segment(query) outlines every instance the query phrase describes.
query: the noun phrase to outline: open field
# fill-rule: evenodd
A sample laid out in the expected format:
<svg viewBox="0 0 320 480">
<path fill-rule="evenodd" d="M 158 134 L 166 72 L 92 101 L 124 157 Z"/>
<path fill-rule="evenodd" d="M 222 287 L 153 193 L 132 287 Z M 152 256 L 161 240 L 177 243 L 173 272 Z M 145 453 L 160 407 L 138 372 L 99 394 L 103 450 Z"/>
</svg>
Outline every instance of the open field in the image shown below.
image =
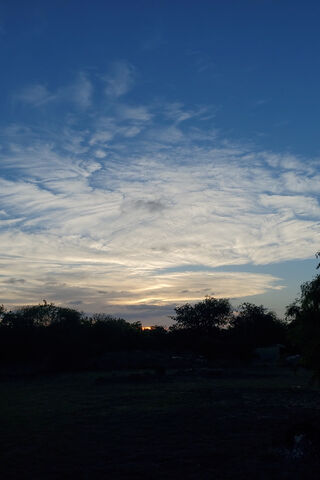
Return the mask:
<svg viewBox="0 0 320 480">
<path fill-rule="evenodd" d="M 43 376 L 26 379 L 5 380 L 0 383 L 1 447 L 0 475 L 4 479 L 66 479 L 70 478 L 89 479 L 195 479 L 293 479 L 318 478 L 320 439 L 320 391 L 307 386 L 309 376 L 305 373 L 295 376 L 288 370 L 275 367 L 259 367 L 221 371 L 173 372 L 158 378 L 150 372 L 84 373 Z"/>
</svg>

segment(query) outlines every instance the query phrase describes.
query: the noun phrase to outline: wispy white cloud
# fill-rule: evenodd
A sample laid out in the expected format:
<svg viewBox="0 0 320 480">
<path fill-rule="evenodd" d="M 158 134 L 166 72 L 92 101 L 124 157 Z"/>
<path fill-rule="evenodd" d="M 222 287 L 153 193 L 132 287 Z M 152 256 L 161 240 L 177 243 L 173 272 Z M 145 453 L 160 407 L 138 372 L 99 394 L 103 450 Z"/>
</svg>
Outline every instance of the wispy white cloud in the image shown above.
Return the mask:
<svg viewBox="0 0 320 480">
<path fill-rule="evenodd" d="M 107 95 L 112 98 L 116 98 L 120 97 L 124 95 L 130 90 L 134 83 L 136 74 L 135 68 L 129 63 L 125 61 L 117 61 L 110 66 L 109 71 L 104 77 L 106 85 L 105 91 Z"/>
<path fill-rule="evenodd" d="M 68 88 L 66 94 L 69 89 L 70 96 L 73 100 L 75 104 L 82 108 L 86 108 L 90 106 L 92 101 L 93 89 L 92 83 L 84 73 L 81 73 L 78 77 L 74 84 Z M 62 94 L 64 92 L 61 92 L 61 96 Z"/>
<path fill-rule="evenodd" d="M 49 92 L 46 86 L 41 84 L 33 84 L 35 85 L 30 85 L 24 88 L 20 93 L 16 95 L 16 99 L 17 99 L 27 104 L 37 107 L 44 105 L 57 99 L 57 94 L 53 94 Z"/>
<path fill-rule="evenodd" d="M 50 92 L 47 86 L 39 83 L 27 86 L 18 93 L 14 94 L 14 98 L 19 101 L 34 107 L 39 107 L 44 106 L 53 102 L 70 102 L 79 107 L 86 108 L 90 106 L 93 92 L 93 86 L 86 74 L 80 73 L 72 84 L 67 85 L 56 89 L 56 91 Z"/>
<path fill-rule="evenodd" d="M 93 145 L 100 144 L 104 145 L 114 138 L 117 132 L 117 130 L 113 124 L 109 124 L 104 127 L 102 127 L 98 129 L 93 133 L 89 142 L 89 145 Z"/>
<path fill-rule="evenodd" d="M 106 157 L 107 155 L 107 153 L 103 150 L 99 149 L 95 151 L 94 154 L 96 157 L 101 159 Z"/>
<path fill-rule="evenodd" d="M 117 111 L 121 119 L 126 120 L 134 120 L 138 122 L 145 122 L 151 120 L 152 116 L 152 115 L 147 107 L 143 106 L 135 106 L 123 105 L 124 104 L 117 106 Z"/>
<path fill-rule="evenodd" d="M 169 103 L 164 106 L 164 113 L 167 118 L 172 121 L 177 125 L 185 121 L 192 119 L 197 119 L 206 120 L 214 118 L 214 110 L 207 107 L 200 106 L 196 108 L 190 109 L 186 108 L 186 106 L 178 102 Z"/>
<path fill-rule="evenodd" d="M 156 305 L 161 308 L 188 300 L 198 300 L 208 294 L 238 298 L 258 294 L 283 287 L 282 281 L 271 275 L 229 271 L 233 265 L 262 265 L 286 260 L 309 258 L 318 249 L 320 241 L 319 176 L 317 172 L 317 161 L 273 152 L 260 151 L 253 146 L 236 144 L 221 138 L 216 131 L 200 123 L 206 112 L 200 108 L 185 108 L 180 102 L 162 106 L 125 104 L 122 98 L 107 110 L 86 118 L 86 129 L 77 127 L 77 118 L 53 131 L 41 131 L 12 127 L 1 152 L 0 202 L 1 282 L 4 303 L 37 301 L 50 295 L 49 300 L 70 303 L 77 301 L 88 311 L 134 308 Z M 80 106 L 86 107 L 93 101 L 90 80 L 80 75 Z M 122 93 L 109 92 L 115 99 L 122 96 L 126 90 L 123 85 Z M 218 272 L 211 269 L 227 267 L 229 272 Z"/>
<path fill-rule="evenodd" d="M 15 236 L 15 247 L 8 250 L 5 256 L 0 257 L 2 299 L 7 305 L 26 302 L 37 302 L 40 298 L 70 304 L 81 301 L 81 307 L 87 311 L 99 310 L 112 312 L 122 311 L 129 306 L 133 308 L 147 306 L 164 307 L 187 301 L 195 301 L 207 295 L 236 298 L 245 295 L 254 295 L 270 290 L 278 290 L 283 288 L 278 278 L 271 275 L 240 272 L 214 272 L 206 271 L 196 272 L 192 271 L 163 273 L 131 267 L 122 262 L 120 257 L 113 262 L 106 261 L 107 245 L 77 236 L 71 236 L 63 238 L 52 235 L 19 233 L 15 231 L 7 235 L 7 242 Z M 23 247 L 24 255 L 18 254 L 18 246 Z M 38 249 L 33 249 L 36 243 Z M 133 310 L 126 312 L 132 314 Z M 104 246 L 104 252 L 100 250 Z M 165 318 L 161 317 L 165 324 Z"/>
<path fill-rule="evenodd" d="M 293 218 L 300 216 L 310 218 L 319 218 L 320 214 L 320 206 L 317 199 L 315 198 L 302 195 L 267 195 L 263 194 L 260 198 L 261 204 L 268 208 L 269 207 L 274 208 L 285 213 Z"/>
</svg>

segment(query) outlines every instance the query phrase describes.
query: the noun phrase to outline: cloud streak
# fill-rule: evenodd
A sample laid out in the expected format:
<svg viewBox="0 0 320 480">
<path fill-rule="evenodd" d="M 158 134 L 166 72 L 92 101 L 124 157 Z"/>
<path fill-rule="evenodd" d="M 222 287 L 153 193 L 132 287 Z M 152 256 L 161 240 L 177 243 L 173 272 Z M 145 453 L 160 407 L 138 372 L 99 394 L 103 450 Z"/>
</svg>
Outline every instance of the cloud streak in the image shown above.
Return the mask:
<svg viewBox="0 0 320 480">
<path fill-rule="evenodd" d="M 13 97 L 17 101 L 36 108 L 40 107 L 44 107 L 52 103 L 71 103 L 80 108 L 87 108 L 91 106 L 93 87 L 91 82 L 85 73 L 81 72 L 72 84 L 58 88 L 54 91 L 50 92 L 46 85 L 39 83 L 27 86 Z"/>
<path fill-rule="evenodd" d="M 134 84 L 134 69 L 127 63 L 117 63 L 105 78 L 107 95 L 115 102 L 86 118 L 86 128 L 82 126 L 82 113 L 54 131 L 42 127 L 27 130 L 15 126 L 0 152 L 1 161 L 0 196 L 1 285 L 4 303 L 29 302 L 44 298 L 72 305 L 79 301 L 84 310 L 124 311 L 128 308 L 148 308 L 152 305 L 165 310 L 176 303 L 201 299 L 207 294 L 235 298 L 259 294 L 284 287 L 282 280 L 271 275 L 229 271 L 236 265 L 262 265 L 312 256 L 319 246 L 320 237 L 319 178 L 316 160 L 264 151 L 222 139 L 207 121 L 208 108 L 186 108 L 182 103 L 144 105 L 124 103 L 122 98 Z M 81 74 L 74 90 L 77 105 L 83 109 L 93 104 L 94 92 L 92 80 Z M 50 103 L 48 90 L 30 91 L 23 101 L 32 104 Z M 214 272 L 217 267 L 229 269 L 224 272 Z"/>
<path fill-rule="evenodd" d="M 33 84 L 35 85 L 30 85 L 24 88 L 20 93 L 16 95 L 16 99 L 27 104 L 37 107 L 42 106 L 57 99 L 57 95 L 50 93 L 45 85 L 39 84 Z"/>
<path fill-rule="evenodd" d="M 135 68 L 129 63 L 125 61 L 117 61 L 110 65 L 109 72 L 104 76 L 105 84 L 106 82 L 105 92 L 108 97 L 114 98 L 118 98 L 126 94 L 131 88 L 133 86 L 136 73 L 135 72 Z"/>
</svg>

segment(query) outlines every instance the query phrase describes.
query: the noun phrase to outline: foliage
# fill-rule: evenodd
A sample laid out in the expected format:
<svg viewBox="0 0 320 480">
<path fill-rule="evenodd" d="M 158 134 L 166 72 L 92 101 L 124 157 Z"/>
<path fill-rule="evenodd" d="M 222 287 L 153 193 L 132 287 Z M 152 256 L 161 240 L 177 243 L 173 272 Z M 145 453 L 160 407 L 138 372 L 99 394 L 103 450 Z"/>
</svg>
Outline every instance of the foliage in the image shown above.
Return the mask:
<svg viewBox="0 0 320 480">
<path fill-rule="evenodd" d="M 175 321 L 174 325 L 170 328 L 170 344 L 175 348 L 181 351 L 190 351 L 204 356 L 208 359 L 212 360 L 221 354 L 224 348 L 224 330 L 228 325 L 231 316 L 232 308 L 229 299 L 217 299 L 213 297 L 206 297 L 204 300 L 192 305 L 188 303 L 175 308 L 176 315 L 171 317 Z"/>
<path fill-rule="evenodd" d="M 48 303 L 44 300 L 43 304 L 19 307 L 16 311 L 4 311 L 2 318 L 2 325 L 12 328 L 29 328 L 43 326 L 68 326 L 72 328 L 80 324 L 81 314 L 76 310 L 68 308 L 55 306 L 53 303 Z"/>
<path fill-rule="evenodd" d="M 53 303 L 48 303 L 44 300 L 43 304 L 23 306 L 15 310 L 8 310 L 2 309 L 0 328 L 0 346 L 1 358 L 3 362 L 18 362 L 22 360 L 26 362 L 30 361 L 35 362 L 48 361 L 61 364 L 65 369 L 70 363 L 70 358 L 79 357 L 79 353 L 84 343 L 81 337 L 81 321 L 82 317 L 81 313 L 76 310 L 68 308 L 55 306 Z"/>
<path fill-rule="evenodd" d="M 250 303 L 245 302 L 238 307 L 238 311 L 234 315 L 231 322 L 231 330 L 232 336 L 237 343 L 250 348 L 267 346 L 276 343 L 283 343 L 285 336 L 286 325 L 278 319 L 275 313 L 267 309 L 262 305 L 258 306 Z"/>
<path fill-rule="evenodd" d="M 168 346 L 168 337 L 169 335 L 167 330 L 163 326 L 155 325 L 150 328 L 142 331 L 142 344 L 143 348 L 150 350 L 157 351 L 166 349 Z"/>
<path fill-rule="evenodd" d="M 221 298 L 208 297 L 193 305 L 187 303 L 175 308 L 174 325 L 167 330 L 161 326 L 154 326 L 149 329 L 143 330 L 140 322 L 130 323 L 123 319 L 102 313 L 98 313 L 86 316 L 76 310 L 44 302 L 38 305 L 27 305 L 11 311 L 0 306 L 0 359 L 1 363 L 23 362 L 35 362 L 50 371 L 90 368 L 90 365 L 98 365 L 100 360 L 118 351 L 120 356 L 125 353 L 135 354 L 143 351 L 148 354 L 159 352 L 180 352 L 201 354 L 210 360 L 218 358 L 249 358 L 252 347 L 274 343 L 282 343 L 283 326 L 273 313 L 261 306 L 257 306 L 247 303 L 241 305 L 238 314 L 234 316 L 229 299 Z"/>
<path fill-rule="evenodd" d="M 313 280 L 303 283 L 300 288 L 300 297 L 287 307 L 286 316 L 291 321 L 289 331 L 289 337 L 294 345 L 299 349 L 302 354 L 306 365 L 315 371 L 320 372 L 320 276 L 318 273 Z M 319 257 L 319 252 L 316 256 Z"/>
<path fill-rule="evenodd" d="M 101 313 L 99 314 L 94 314 L 90 319 L 91 329 L 90 327 L 89 337 L 97 353 L 102 353 L 106 351 L 111 351 L 138 347 L 140 334 L 141 335 L 141 322 L 130 323 L 123 319 L 114 317 L 106 314 Z"/>
<path fill-rule="evenodd" d="M 185 329 L 204 334 L 210 334 L 218 329 L 227 325 L 232 311 L 231 305 L 229 299 L 224 298 L 218 299 L 211 297 L 206 297 L 204 300 L 199 302 L 194 305 L 187 303 L 181 306 L 175 308 L 176 315 L 171 317 L 176 322 L 173 327 L 173 329 Z"/>
</svg>

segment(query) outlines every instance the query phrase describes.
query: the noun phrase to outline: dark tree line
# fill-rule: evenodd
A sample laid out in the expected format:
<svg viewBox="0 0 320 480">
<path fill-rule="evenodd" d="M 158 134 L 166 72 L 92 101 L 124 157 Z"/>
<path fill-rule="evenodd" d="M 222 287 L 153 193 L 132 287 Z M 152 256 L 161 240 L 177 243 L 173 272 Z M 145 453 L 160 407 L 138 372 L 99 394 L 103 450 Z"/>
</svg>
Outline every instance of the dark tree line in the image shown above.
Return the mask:
<svg viewBox="0 0 320 480">
<path fill-rule="evenodd" d="M 57 369 L 88 368 L 94 364 L 94 360 L 110 352 L 138 351 L 143 352 L 190 352 L 202 355 L 209 359 L 226 358 L 237 360 L 249 360 L 255 348 L 279 344 L 286 345 L 292 352 L 301 354 L 305 365 L 315 371 L 320 372 L 320 274 L 312 280 L 301 285 L 301 296 L 287 308 L 286 321 L 282 321 L 271 311 L 262 306 L 246 303 L 241 304 L 235 311 L 232 307 L 229 299 L 209 297 L 194 304 L 187 303 L 175 308 L 175 314 L 171 318 L 173 325 L 168 329 L 157 325 L 148 330 L 143 330 L 140 322 L 130 323 L 123 319 L 104 314 L 85 315 L 75 309 L 60 307 L 45 301 L 42 304 L 22 307 L 15 310 L 7 310 L 0 305 L 0 366 L 20 362 L 37 362 L 44 365 L 47 369 Z"/>
<path fill-rule="evenodd" d="M 224 298 L 220 299 L 209 297 L 195 305 L 185 304 L 175 309 L 176 315 L 170 318 L 176 322 L 169 330 L 177 336 L 177 343 L 182 342 L 188 347 L 210 358 L 224 357 L 245 360 L 250 359 L 255 348 L 278 344 L 286 342 L 287 324 L 279 319 L 275 314 L 264 307 L 248 303 L 243 303 L 234 312 L 229 299 Z"/>
<path fill-rule="evenodd" d="M 168 330 L 161 326 L 154 326 L 149 330 L 143 330 L 140 322 L 130 323 L 123 319 L 104 314 L 85 315 L 74 309 L 61 307 L 46 302 L 42 304 L 22 307 L 13 311 L 0 307 L 0 361 L 2 365 L 15 362 L 41 362 L 49 369 L 57 369 L 84 368 L 90 364 L 90 360 L 102 357 L 105 353 L 127 351 L 178 352 L 190 352 L 203 355 L 210 359 L 223 356 L 249 358 L 254 347 L 283 341 L 286 326 L 275 315 L 264 308 L 247 303 L 240 306 L 239 311 L 235 314 L 228 299 L 219 299 L 208 297 L 194 305 L 188 304 L 176 307 L 172 325 Z"/>
</svg>

